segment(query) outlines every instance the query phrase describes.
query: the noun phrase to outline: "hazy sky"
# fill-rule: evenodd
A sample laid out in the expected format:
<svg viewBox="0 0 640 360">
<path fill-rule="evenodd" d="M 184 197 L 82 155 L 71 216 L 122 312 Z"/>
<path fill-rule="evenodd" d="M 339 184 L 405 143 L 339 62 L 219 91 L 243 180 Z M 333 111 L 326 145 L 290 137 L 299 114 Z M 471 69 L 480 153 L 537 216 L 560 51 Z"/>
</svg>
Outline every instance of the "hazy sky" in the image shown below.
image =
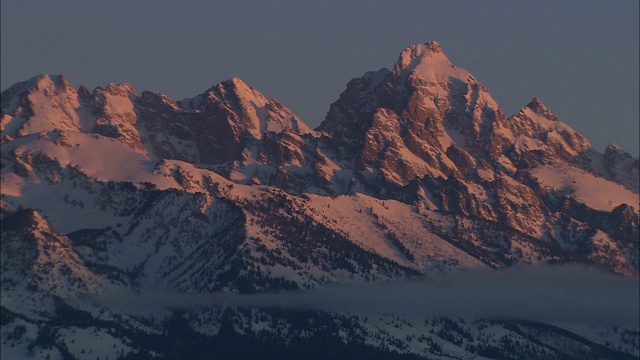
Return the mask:
<svg viewBox="0 0 640 360">
<path fill-rule="evenodd" d="M 302 1 L 91 1 L 1 0 L 1 90 L 13 84 L 42 73 L 64 74 L 75 87 L 83 84 L 91 89 L 112 82 L 129 82 L 140 92 L 144 90 L 165 93 L 176 100 L 197 95 L 215 83 L 238 76 L 267 96 L 282 102 L 313 127 L 322 121 L 331 102 L 335 101 L 350 79 L 383 67 L 391 68 L 402 49 L 411 44 L 437 39 L 454 65 L 467 69 L 485 85 L 507 114 L 513 113 L 537 96 L 565 122 L 588 137 L 600 152 L 610 141 L 635 155 L 639 154 L 639 2 L 635 0 L 603 1 L 580 0 L 546 1 L 428 1 L 418 0 L 388 1 Z"/>
</svg>

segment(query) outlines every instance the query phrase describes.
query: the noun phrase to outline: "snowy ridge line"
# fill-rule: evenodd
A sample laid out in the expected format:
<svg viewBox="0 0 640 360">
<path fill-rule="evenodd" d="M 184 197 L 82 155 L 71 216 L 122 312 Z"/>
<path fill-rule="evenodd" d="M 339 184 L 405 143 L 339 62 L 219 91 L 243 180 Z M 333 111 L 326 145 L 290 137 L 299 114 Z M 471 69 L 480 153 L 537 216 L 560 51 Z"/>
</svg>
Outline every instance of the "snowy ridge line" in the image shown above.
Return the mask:
<svg viewBox="0 0 640 360">
<path fill-rule="evenodd" d="M 601 154 L 536 98 L 508 118 L 483 85 L 466 70 L 453 66 L 436 41 L 410 46 L 402 52 L 394 66 L 351 80 L 316 131 L 310 128 L 289 109 L 236 78 L 215 85 L 193 98 L 175 101 L 162 94 L 135 91 L 129 84 L 74 89 L 62 75 L 42 75 L 12 86 L 1 94 L 0 212 L 2 236 L 2 351 L 19 358 L 30 352 L 40 358 L 153 358 L 239 350 L 245 359 L 269 349 L 298 359 L 300 349 L 332 348 L 338 354 L 353 353 L 368 358 L 485 358 L 514 356 L 521 358 L 633 358 L 639 354 L 637 325 L 624 320 L 637 318 L 637 277 L 640 270 L 638 160 L 612 144 Z M 91 354 L 87 342 L 97 343 Z"/>
</svg>

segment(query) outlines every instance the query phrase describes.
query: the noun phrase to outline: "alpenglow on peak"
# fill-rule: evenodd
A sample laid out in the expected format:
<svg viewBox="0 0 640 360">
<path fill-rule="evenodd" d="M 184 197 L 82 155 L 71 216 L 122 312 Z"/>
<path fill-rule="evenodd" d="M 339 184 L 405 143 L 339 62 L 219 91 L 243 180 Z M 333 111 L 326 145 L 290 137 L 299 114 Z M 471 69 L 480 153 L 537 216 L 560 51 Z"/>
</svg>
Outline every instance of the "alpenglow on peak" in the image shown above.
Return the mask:
<svg viewBox="0 0 640 360">
<path fill-rule="evenodd" d="M 447 82 L 449 76 L 464 79 L 471 75 L 466 70 L 462 70 L 455 67 L 443 52 L 440 44 L 435 41 L 429 41 L 424 43 L 411 45 L 404 49 L 401 53 L 393 69 L 393 75 L 397 77 L 405 77 L 418 78 L 429 81 L 442 82 Z"/>
</svg>

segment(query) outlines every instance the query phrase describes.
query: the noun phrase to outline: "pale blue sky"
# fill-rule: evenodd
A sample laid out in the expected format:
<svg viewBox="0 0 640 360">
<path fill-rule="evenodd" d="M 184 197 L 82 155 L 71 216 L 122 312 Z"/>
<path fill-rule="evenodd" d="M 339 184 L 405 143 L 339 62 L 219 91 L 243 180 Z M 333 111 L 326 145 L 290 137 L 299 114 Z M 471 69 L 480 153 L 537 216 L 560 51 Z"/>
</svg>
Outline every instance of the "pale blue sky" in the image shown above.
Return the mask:
<svg viewBox="0 0 640 360">
<path fill-rule="evenodd" d="M 42 73 L 63 74 L 76 86 L 83 84 L 91 89 L 112 82 L 129 82 L 137 89 L 164 93 L 175 99 L 195 96 L 213 84 L 238 76 L 267 96 L 282 102 L 313 127 L 318 125 L 349 80 L 371 70 L 392 67 L 402 49 L 411 44 L 437 39 L 454 65 L 467 69 L 485 85 L 508 115 L 514 112 L 537 96 L 565 122 L 589 138 L 599 151 L 612 141 L 636 155 L 639 151 L 639 4 L 638 0 L 594 1 L 589 0 L 533 1 L 490 0 L 484 1 L 347 1 L 185 1 L 1 0 L 1 86 L 3 90 L 12 84 Z"/>
</svg>

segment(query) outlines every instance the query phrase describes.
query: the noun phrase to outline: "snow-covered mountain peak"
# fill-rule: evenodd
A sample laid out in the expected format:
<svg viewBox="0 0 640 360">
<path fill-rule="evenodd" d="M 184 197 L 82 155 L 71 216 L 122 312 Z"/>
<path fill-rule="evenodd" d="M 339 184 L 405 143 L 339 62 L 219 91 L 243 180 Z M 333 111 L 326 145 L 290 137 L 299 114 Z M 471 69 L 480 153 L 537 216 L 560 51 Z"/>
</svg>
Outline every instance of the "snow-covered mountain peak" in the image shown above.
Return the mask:
<svg viewBox="0 0 640 360">
<path fill-rule="evenodd" d="M 63 75 L 55 74 L 48 74 L 44 73 L 34 77 L 24 82 L 15 85 L 22 85 L 23 88 L 33 90 L 50 90 L 60 88 L 67 88 L 72 87 L 68 81 Z"/>
<path fill-rule="evenodd" d="M 402 51 L 394 67 L 393 76 L 404 78 L 405 77 L 422 79 L 431 82 L 436 82 L 445 83 L 449 81 L 449 77 L 453 77 L 466 81 L 471 74 L 465 70 L 456 68 L 450 61 L 444 53 L 439 43 L 435 41 L 430 41 L 425 43 L 412 45 Z"/>
<path fill-rule="evenodd" d="M 397 64 L 398 65 L 403 68 L 407 67 L 410 63 L 417 59 L 419 61 L 424 61 L 435 56 L 440 55 L 444 56 L 441 46 L 438 42 L 434 41 L 429 41 L 422 44 L 417 44 L 411 45 L 406 48 L 401 52 L 399 60 Z"/>
<path fill-rule="evenodd" d="M 114 84 L 116 83 L 109 83 L 106 88 L 105 90 L 112 95 L 121 96 L 125 96 L 131 94 L 138 96 L 138 94 L 136 90 L 128 83 Z"/>
<path fill-rule="evenodd" d="M 534 112 L 534 113 L 542 116 L 549 120 L 555 121 L 559 121 L 556 115 L 545 106 L 539 98 L 535 97 L 524 107 L 523 111 L 528 109 Z"/>
<path fill-rule="evenodd" d="M 5 113 L 10 113 L 16 110 L 20 99 L 30 93 L 34 93 L 41 92 L 47 96 L 52 96 L 64 91 L 73 90 L 73 88 L 65 77 L 60 75 L 41 74 L 25 81 L 14 84 L 6 90 L 2 92 L 2 111 Z"/>
<path fill-rule="evenodd" d="M 501 126 L 510 129 L 511 133 L 500 132 L 498 136 L 503 136 L 514 142 L 516 152 L 521 154 L 533 150 L 542 151 L 546 153 L 545 159 L 558 156 L 568 161 L 579 155 L 584 153 L 591 147 L 591 143 L 583 136 L 562 121 L 537 98 L 534 98 L 516 114 L 500 122 Z"/>
<path fill-rule="evenodd" d="M 215 86 L 220 92 L 222 94 L 230 96 L 235 96 L 241 102 L 249 102 L 254 104 L 255 106 L 260 107 L 264 106 L 268 101 L 265 96 L 242 80 L 242 79 L 235 77 L 234 78 L 221 82 Z"/>
<path fill-rule="evenodd" d="M 222 81 L 223 86 L 227 87 L 227 89 L 233 89 L 235 95 L 242 101 L 249 101 L 255 105 L 253 106 L 262 107 L 269 101 L 261 93 L 250 86 L 240 78 L 235 77 L 231 79 L 223 82 Z"/>
<path fill-rule="evenodd" d="M 42 74 L 32 79 L 34 82 L 34 88 L 41 89 L 69 88 L 71 86 L 67 79 L 63 75 L 55 74 L 54 75 L 48 74 Z"/>
<path fill-rule="evenodd" d="M 221 82 L 211 87 L 201 94 L 193 98 L 184 99 L 178 102 L 185 111 L 202 112 L 208 106 L 216 104 L 223 104 L 232 109 L 253 104 L 258 107 L 263 107 L 269 102 L 261 93 L 251 87 L 242 80 L 238 78 L 233 78 Z"/>
<path fill-rule="evenodd" d="M 430 52 L 435 53 L 441 53 L 442 51 L 442 49 L 440 43 L 436 41 L 432 40 L 431 40 L 424 43 L 423 46 L 430 50 Z"/>
<path fill-rule="evenodd" d="M 8 135 L 12 137 L 17 137 L 39 132 L 57 129 L 70 130 L 77 129 L 79 120 L 76 110 L 80 105 L 78 101 L 78 95 L 76 91 L 62 75 L 55 75 L 43 74 L 14 85 L 2 92 L 2 135 Z"/>
<path fill-rule="evenodd" d="M 232 78 L 213 86 L 203 93 L 195 97 L 182 100 L 177 102 L 184 111 L 197 113 L 210 112 L 220 113 L 220 117 L 228 119 L 233 129 L 235 136 L 239 136 L 244 132 L 248 132 L 254 139 L 261 139 L 265 131 L 280 133 L 287 128 L 302 134 L 314 132 L 305 124 L 289 109 L 275 100 L 269 100 L 262 94 L 239 78 Z"/>
<path fill-rule="evenodd" d="M 541 100 L 537 98 L 533 98 L 528 104 L 519 111 L 519 113 L 510 118 L 519 122 L 523 121 L 529 124 L 533 131 L 542 132 L 552 131 L 553 130 L 562 131 L 573 134 L 577 134 L 577 132 L 563 122 L 550 110 L 543 104 Z"/>
</svg>

